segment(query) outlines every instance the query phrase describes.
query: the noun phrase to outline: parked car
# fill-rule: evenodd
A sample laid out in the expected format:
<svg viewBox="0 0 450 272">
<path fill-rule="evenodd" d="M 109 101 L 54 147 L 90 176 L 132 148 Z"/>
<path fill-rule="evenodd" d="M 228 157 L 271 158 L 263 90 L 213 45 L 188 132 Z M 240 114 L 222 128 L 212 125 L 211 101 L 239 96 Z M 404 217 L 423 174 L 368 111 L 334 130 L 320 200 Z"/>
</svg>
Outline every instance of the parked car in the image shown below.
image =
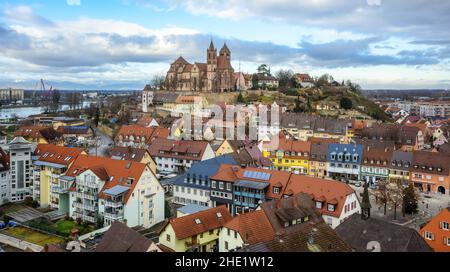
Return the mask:
<svg viewBox="0 0 450 272">
<path fill-rule="evenodd" d="M 13 228 L 18 226 L 18 223 L 13 221 L 11 221 L 8 223 L 8 227 L 12 227 Z"/>
<path fill-rule="evenodd" d="M 6 224 L 2 221 L 0 221 L 0 229 L 2 229 L 6 227 Z"/>
<path fill-rule="evenodd" d="M 355 184 L 355 187 L 361 187 L 362 186 L 361 182 L 355 182 L 354 186 Z"/>
</svg>

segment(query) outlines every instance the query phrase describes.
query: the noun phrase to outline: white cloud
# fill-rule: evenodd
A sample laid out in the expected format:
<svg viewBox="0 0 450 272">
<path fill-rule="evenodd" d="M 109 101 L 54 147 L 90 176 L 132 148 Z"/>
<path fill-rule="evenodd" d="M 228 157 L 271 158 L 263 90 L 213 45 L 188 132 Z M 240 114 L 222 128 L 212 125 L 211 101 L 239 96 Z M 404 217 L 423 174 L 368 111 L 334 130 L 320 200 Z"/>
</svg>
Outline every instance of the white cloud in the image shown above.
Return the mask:
<svg viewBox="0 0 450 272">
<path fill-rule="evenodd" d="M 67 5 L 72 6 L 80 6 L 81 4 L 81 0 L 68 0 L 66 1 Z"/>
</svg>

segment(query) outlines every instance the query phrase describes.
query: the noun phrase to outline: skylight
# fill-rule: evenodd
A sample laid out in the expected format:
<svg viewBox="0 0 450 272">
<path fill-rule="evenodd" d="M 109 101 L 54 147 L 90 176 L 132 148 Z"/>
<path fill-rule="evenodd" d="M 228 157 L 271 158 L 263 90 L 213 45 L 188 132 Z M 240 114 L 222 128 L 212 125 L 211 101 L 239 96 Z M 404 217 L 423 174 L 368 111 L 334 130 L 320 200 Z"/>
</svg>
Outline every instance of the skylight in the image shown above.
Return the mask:
<svg viewBox="0 0 450 272">
<path fill-rule="evenodd" d="M 196 224 L 201 224 L 201 223 L 200 219 L 196 218 L 195 221 Z"/>
</svg>

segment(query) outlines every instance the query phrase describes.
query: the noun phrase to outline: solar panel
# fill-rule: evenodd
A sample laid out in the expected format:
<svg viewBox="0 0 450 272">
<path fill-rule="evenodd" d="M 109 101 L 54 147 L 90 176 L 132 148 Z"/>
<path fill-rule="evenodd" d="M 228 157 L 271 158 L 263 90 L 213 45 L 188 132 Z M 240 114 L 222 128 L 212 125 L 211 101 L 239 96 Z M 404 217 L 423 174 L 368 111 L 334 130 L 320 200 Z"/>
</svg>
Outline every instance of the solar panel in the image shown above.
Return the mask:
<svg viewBox="0 0 450 272">
<path fill-rule="evenodd" d="M 253 171 L 244 171 L 244 176 L 245 178 L 249 178 L 261 180 L 266 180 L 264 181 L 270 180 L 271 174 L 263 172 Z"/>
</svg>

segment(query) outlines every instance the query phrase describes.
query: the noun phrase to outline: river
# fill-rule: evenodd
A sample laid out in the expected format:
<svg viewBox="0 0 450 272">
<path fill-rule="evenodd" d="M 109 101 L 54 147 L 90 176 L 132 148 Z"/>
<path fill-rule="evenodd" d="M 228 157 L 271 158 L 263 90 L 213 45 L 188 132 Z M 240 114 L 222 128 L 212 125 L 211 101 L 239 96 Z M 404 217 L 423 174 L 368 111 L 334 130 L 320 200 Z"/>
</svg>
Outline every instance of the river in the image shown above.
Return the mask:
<svg viewBox="0 0 450 272">
<path fill-rule="evenodd" d="M 31 107 L 9 108 L 1 108 L 1 105 L 0 108 L 0 119 L 4 119 L 9 118 L 14 114 L 18 116 L 20 118 L 25 118 L 31 115 L 36 115 L 40 114 L 44 112 L 44 107 Z M 82 105 L 83 108 L 88 108 L 91 104 L 92 103 L 96 103 L 94 102 L 88 101 L 84 101 Z M 71 109 L 69 105 L 65 104 L 60 107 L 60 110 L 66 110 Z"/>
</svg>

